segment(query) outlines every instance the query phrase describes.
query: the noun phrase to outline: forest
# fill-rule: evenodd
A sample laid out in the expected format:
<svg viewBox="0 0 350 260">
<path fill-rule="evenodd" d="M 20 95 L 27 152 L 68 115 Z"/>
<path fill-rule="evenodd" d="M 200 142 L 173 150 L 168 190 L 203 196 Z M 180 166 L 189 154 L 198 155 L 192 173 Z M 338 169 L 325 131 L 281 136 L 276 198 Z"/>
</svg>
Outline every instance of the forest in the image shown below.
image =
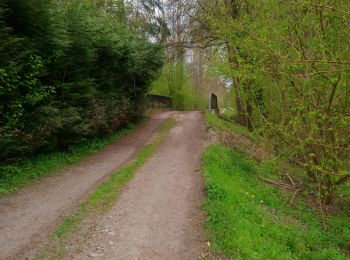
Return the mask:
<svg viewBox="0 0 350 260">
<path fill-rule="evenodd" d="M 104 143 L 111 136 L 146 118 L 145 95 L 152 94 L 170 97 L 174 111 L 201 111 L 204 117 L 206 132 L 214 131 L 222 143 L 205 150 L 203 155 L 204 180 L 209 202 L 206 209 L 208 226 L 213 225 L 216 250 L 238 259 L 262 259 L 279 253 L 272 248 L 260 248 L 258 258 L 251 251 L 244 253 L 232 248 L 237 230 L 246 226 L 233 224 L 231 230 L 222 225 L 238 216 L 244 219 L 265 214 L 263 203 L 270 201 L 273 212 L 279 209 L 287 214 L 301 216 L 304 209 L 313 208 L 314 212 L 305 214 L 305 225 L 309 227 L 304 236 L 285 224 L 272 231 L 271 236 L 280 236 L 287 241 L 281 246 L 285 259 L 341 259 L 350 255 L 350 229 L 346 223 L 350 208 L 350 0 L 58 0 L 1 0 L 0 5 L 0 193 L 10 193 L 11 188 L 7 188 L 12 174 L 31 167 L 33 156 L 74 150 L 77 146 L 98 140 Z M 260 190 L 263 198 L 257 207 L 238 190 L 245 185 L 250 194 Z M 215 116 L 208 112 L 208 97 L 212 92 L 218 96 L 220 109 Z M 289 201 L 281 203 L 279 193 L 261 186 L 261 181 L 290 193 Z M 237 202 L 242 203 L 240 211 L 230 206 Z M 247 178 L 251 172 L 258 173 L 260 177 Z M 272 226 L 279 222 L 269 219 L 267 223 Z M 231 169 L 237 170 L 237 175 L 233 179 Z M 302 210 L 288 207 L 298 207 L 303 202 Z M 250 250 L 254 251 L 256 245 L 252 243 Z M 260 236 L 265 235 L 258 227 Z M 264 156 L 254 156 L 261 152 Z"/>
<path fill-rule="evenodd" d="M 330 204 L 336 195 L 338 187 L 346 185 L 350 175 L 349 161 L 350 157 L 350 84 L 350 47 L 349 43 L 350 13 L 350 5 L 348 1 L 327 0 L 323 1 L 277 1 L 272 0 L 250 1 L 230 0 L 202 1 L 185 1 L 177 0 L 166 6 L 167 23 L 172 33 L 167 38 L 166 61 L 161 78 L 152 85 L 158 92 L 172 96 L 177 104 L 178 99 L 195 105 L 191 109 L 202 108 L 206 101 L 209 91 L 219 93 L 221 106 L 230 109 L 231 119 L 263 138 L 269 150 L 301 168 L 305 171 L 307 181 L 326 204 Z M 179 109 L 186 107 L 180 104 Z M 176 98 L 182 95 L 186 98 Z"/>
<path fill-rule="evenodd" d="M 12 160 L 27 154 L 64 148 L 92 137 L 102 136 L 114 131 L 142 114 L 142 99 L 147 92 L 169 96 L 173 99 L 174 108 L 180 110 L 202 110 L 206 108 L 208 91 L 219 93 L 223 105 L 235 111 L 234 120 L 254 132 L 273 142 L 270 146 L 278 153 L 304 169 L 310 181 L 329 204 L 335 195 L 337 186 L 345 184 L 350 176 L 349 161 L 350 152 L 349 37 L 349 4 L 345 1 L 301 1 L 291 2 L 259 1 L 158 1 L 146 0 L 133 2 L 117 0 L 111 1 L 63 1 L 15 0 L 2 2 L 0 6 L 0 65 L 0 129 L 1 161 Z"/>
<path fill-rule="evenodd" d="M 115 4 L 107 16 L 104 9 L 90 1 L 61 1 L 13 0 L 1 2 L 0 9 L 0 157 L 2 161 L 33 153 L 48 151 L 69 146 L 92 137 L 102 136 L 112 132 L 124 125 L 127 121 L 140 117 L 142 108 L 141 103 L 151 81 L 155 79 L 162 65 L 163 50 L 160 44 L 152 42 L 127 26 L 122 18 L 122 7 Z"/>
</svg>

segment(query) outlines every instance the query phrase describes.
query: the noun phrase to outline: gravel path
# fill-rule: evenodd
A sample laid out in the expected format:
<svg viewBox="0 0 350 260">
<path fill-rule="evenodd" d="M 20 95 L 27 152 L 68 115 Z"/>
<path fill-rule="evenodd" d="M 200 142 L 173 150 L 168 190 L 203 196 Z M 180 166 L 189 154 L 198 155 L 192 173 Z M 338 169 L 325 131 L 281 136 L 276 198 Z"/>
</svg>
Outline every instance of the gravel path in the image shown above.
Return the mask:
<svg viewBox="0 0 350 260">
<path fill-rule="evenodd" d="M 171 130 L 159 149 L 136 174 L 134 178 L 124 187 L 118 201 L 110 211 L 95 227 L 91 228 L 88 237 L 77 253 L 71 253 L 65 258 L 70 259 L 120 259 L 124 260 L 133 259 L 177 259 L 181 260 L 192 259 L 197 259 L 205 249 L 202 230 L 204 216 L 200 210 L 200 206 L 204 198 L 201 174 L 200 176 L 201 152 L 204 144 L 203 125 L 203 115 L 198 112 L 177 112 L 172 115 L 176 120 L 176 126 Z"/>
<path fill-rule="evenodd" d="M 55 176 L 43 179 L 36 184 L 30 185 L 24 188 L 19 192 L 6 198 L 0 199 L 0 259 L 25 258 L 26 254 L 49 235 L 65 215 L 69 214 L 73 209 L 93 191 L 97 184 L 102 181 L 125 162 L 133 158 L 134 154 L 149 141 L 162 124 L 167 118 L 171 117 L 174 112 L 165 112 L 154 117 L 150 120 L 136 129 L 132 134 L 107 147 L 104 151 L 93 156 L 73 167 Z"/>
</svg>

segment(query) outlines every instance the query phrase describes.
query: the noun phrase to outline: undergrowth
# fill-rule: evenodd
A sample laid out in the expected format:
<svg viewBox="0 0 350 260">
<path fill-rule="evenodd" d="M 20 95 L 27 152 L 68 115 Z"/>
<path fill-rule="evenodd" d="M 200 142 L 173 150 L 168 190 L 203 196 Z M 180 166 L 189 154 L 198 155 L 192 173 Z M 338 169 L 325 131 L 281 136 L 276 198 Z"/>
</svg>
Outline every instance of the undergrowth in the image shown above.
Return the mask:
<svg viewBox="0 0 350 260">
<path fill-rule="evenodd" d="M 336 212 L 328 213 L 323 220 L 318 209 L 314 209 L 300 197 L 296 199 L 294 205 L 290 204 L 291 194 L 274 186 L 269 185 L 262 181 L 260 177 L 270 178 L 278 173 L 278 162 L 270 160 L 258 163 L 239 151 L 217 144 L 208 147 L 203 156 L 203 168 L 208 199 L 204 206 L 207 217 L 206 226 L 208 230 L 212 252 L 223 254 L 229 259 L 348 259 L 350 247 L 350 208 L 349 204 Z M 224 131 L 234 131 L 238 129 L 242 134 L 245 130 L 236 125 L 228 126 L 229 122 L 215 118 L 211 115 L 206 115 L 207 120 L 214 128 L 219 126 Z"/>
<path fill-rule="evenodd" d="M 45 176 L 50 176 L 67 166 L 75 164 L 85 158 L 99 151 L 100 151 L 108 145 L 125 136 L 131 132 L 136 126 L 132 124 L 128 124 L 127 126 L 115 133 L 106 137 L 91 139 L 77 145 L 72 146 L 66 151 L 58 151 L 45 154 L 39 154 L 29 158 L 23 159 L 17 162 L 0 164 L 0 197 L 12 192 L 16 191 L 21 187 L 30 182 Z"/>
</svg>

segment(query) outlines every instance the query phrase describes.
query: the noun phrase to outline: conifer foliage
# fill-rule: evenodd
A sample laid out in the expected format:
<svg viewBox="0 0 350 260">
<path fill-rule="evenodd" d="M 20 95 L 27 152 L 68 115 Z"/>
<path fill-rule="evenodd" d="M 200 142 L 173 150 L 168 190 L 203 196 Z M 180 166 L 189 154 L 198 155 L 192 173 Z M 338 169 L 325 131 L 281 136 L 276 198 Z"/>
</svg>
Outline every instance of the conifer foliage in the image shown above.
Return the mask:
<svg viewBox="0 0 350 260">
<path fill-rule="evenodd" d="M 139 114 L 141 101 L 151 82 L 157 75 L 163 60 L 161 47 L 136 33 L 125 25 L 120 17 L 109 15 L 89 1 L 67 0 L 63 1 L 23 0 L 4 0 L 0 5 L 0 160 L 17 157 L 40 150 L 51 150 L 58 147 L 65 147 L 91 137 L 104 135 L 113 131 Z"/>
</svg>

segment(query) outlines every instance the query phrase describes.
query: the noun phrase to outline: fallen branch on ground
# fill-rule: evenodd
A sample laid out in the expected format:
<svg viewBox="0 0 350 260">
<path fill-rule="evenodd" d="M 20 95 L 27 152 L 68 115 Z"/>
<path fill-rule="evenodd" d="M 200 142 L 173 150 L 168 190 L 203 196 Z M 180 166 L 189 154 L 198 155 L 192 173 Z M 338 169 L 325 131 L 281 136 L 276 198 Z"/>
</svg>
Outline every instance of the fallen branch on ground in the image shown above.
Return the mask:
<svg viewBox="0 0 350 260">
<path fill-rule="evenodd" d="M 295 186 L 293 186 L 281 181 L 272 180 L 262 177 L 258 177 L 261 179 L 270 184 L 284 188 L 291 190 L 295 190 Z"/>
<path fill-rule="evenodd" d="M 297 185 L 289 175 L 287 173 L 287 175 L 289 179 L 293 185 L 288 184 L 284 182 L 280 181 L 273 180 L 262 177 L 258 177 L 267 183 L 270 184 L 286 189 L 293 192 L 292 199 L 291 197 L 290 204 L 294 204 L 296 196 L 297 196 L 298 192 L 302 191 L 301 190 L 299 187 L 297 190 Z"/>
</svg>

